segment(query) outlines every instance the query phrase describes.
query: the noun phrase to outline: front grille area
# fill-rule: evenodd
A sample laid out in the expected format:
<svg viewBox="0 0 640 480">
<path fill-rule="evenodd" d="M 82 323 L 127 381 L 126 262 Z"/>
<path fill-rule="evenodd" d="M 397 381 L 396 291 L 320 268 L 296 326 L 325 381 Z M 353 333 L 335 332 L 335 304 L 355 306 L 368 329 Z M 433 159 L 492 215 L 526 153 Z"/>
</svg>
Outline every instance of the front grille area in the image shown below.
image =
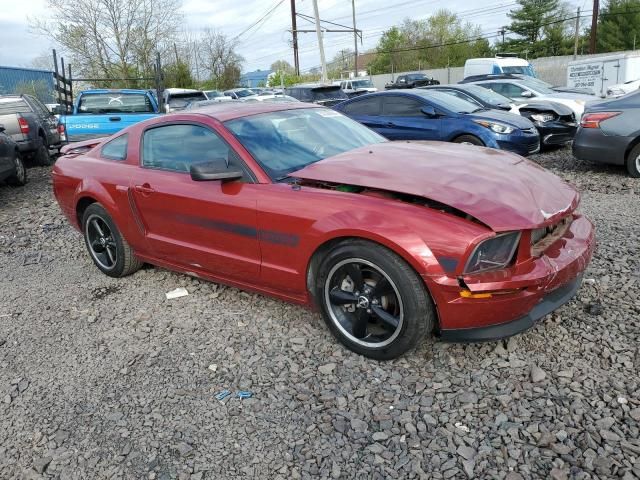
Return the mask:
<svg viewBox="0 0 640 480">
<path fill-rule="evenodd" d="M 535 127 L 531 127 L 531 128 L 522 129 L 522 132 L 526 134 L 537 134 L 538 132 L 536 128 Z"/>
<path fill-rule="evenodd" d="M 543 254 L 546 249 L 565 234 L 572 222 L 574 216 L 570 215 L 565 217 L 555 224 L 537 229 L 531 231 L 531 255 L 537 257 Z"/>
</svg>

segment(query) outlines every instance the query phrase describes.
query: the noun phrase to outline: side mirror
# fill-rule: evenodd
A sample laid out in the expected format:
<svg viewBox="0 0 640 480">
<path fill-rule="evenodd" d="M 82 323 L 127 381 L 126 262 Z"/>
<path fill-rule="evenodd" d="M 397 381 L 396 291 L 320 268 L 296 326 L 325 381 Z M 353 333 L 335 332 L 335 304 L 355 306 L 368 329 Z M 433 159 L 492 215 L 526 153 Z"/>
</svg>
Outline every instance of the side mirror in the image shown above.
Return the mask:
<svg viewBox="0 0 640 480">
<path fill-rule="evenodd" d="M 0 133 L 4 132 L 6 130 L 4 126 L 5 125 L 0 125 Z"/>
<path fill-rule="evenodd" d="M 531 98 L 535 96 L 534 93 L 528 90 L 526 90 L 521 93 L 521 96 L 527 98 Z"/>
<path fill-rule="evenodd" d="M 428 117 L 435 117 L 438 115 L 437 114 L 434 107 L 430 105 L 429 105 L 421 108 L 421 112 Z"/>
<path fill-rule="evenodd" d="M 243 171 L 228 168 L 225 159 L 219 159 L 215 161 L 192 164 L 190 168 L 190 174 L 193 181 L 232 181 L 243 177 Z"/>
</svg>

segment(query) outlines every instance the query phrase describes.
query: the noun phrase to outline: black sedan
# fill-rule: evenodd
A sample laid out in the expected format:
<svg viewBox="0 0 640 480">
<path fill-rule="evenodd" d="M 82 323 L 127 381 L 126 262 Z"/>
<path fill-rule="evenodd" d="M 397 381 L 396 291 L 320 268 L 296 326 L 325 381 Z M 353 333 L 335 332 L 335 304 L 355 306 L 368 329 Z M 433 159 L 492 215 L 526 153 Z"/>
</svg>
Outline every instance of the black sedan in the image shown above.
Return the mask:
<svg viewBox="0 0 640 480">
<path fill-rule="evenodd" d="M 548 146 L 563 145 L 572 141 L 576 133 L 577 125 L 574 113 L 570 108 L 559 103 L 547 101 L 533 101 L 525 103 L 519 103 L 484 87 L 472 84 L 454 84 L 450 85 L 429 86 L 420 88 L 445 92 L 474 103 L 483 108 L 505 110 L 525 117 L 532 121 L 540 134 L 541 145 Z"/>
<path fill-rule="evenodd" d="M 27 184 L 27 172 L 17 145 L 10 136 L 4 133 L 4 127 L 0 125 L 0 181 L 4 181 L 10 185 L 21 186 Z"/>
<path fill-rule="evenodd" d="M 635 91 L 624 96 L 587 106 L 583 115 L 573 146 L 573 153 L 577 158 L 590 161 L 626 166 L 627 170 L 632 177 L 640 178 L 640 91 Z"/>
</svg>

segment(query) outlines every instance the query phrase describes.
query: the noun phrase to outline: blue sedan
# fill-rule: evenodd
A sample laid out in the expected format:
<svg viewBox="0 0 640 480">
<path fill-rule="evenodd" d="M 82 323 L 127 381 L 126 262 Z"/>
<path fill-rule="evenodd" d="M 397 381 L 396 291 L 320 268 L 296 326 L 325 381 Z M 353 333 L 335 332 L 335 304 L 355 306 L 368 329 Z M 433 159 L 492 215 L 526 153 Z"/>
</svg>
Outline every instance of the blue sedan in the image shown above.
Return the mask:
<svg viewBox="0 0 640 480">
<path fill-rule="evenodd" d="M 481 108 L 477 105 L 443 92 L 428 90 L 391 90 L 356 97 L 341 103 L 333 108 L 369 127 L 390 140 L 435 140 L 483 146 L 510 151 L 525 156 L 539 151 L 540 145 L 539 133 L 532 122 L 525 118 L 511 113 Z"/>
</svg>

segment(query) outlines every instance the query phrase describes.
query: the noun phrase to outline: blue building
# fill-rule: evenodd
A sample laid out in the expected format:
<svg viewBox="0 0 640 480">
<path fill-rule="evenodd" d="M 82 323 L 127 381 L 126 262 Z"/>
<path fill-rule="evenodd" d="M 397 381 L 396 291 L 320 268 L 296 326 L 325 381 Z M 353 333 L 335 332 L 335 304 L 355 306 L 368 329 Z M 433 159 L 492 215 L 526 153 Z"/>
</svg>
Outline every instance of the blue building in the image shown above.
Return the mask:
<svg viewBox="0 0 640 480">
<path fill-rule="evenodd" d="M 53 72 L 45 70 L 17 67 L 0 66 L 0 94 L 27 93 L 31 94 L 37 97 L 45 103 L 55 103 L 54 81 Z"/>
<path fill-rule="evenodd" d="M 249 72 L 245 73 L 240 76 L 240 84 L 241 86 L 249 88 L 261 86 L 266 86 L 268 80 L 268 76 L 273 72 L 270 70 L 255 70 L 257 71 Z"/>
</svg>

